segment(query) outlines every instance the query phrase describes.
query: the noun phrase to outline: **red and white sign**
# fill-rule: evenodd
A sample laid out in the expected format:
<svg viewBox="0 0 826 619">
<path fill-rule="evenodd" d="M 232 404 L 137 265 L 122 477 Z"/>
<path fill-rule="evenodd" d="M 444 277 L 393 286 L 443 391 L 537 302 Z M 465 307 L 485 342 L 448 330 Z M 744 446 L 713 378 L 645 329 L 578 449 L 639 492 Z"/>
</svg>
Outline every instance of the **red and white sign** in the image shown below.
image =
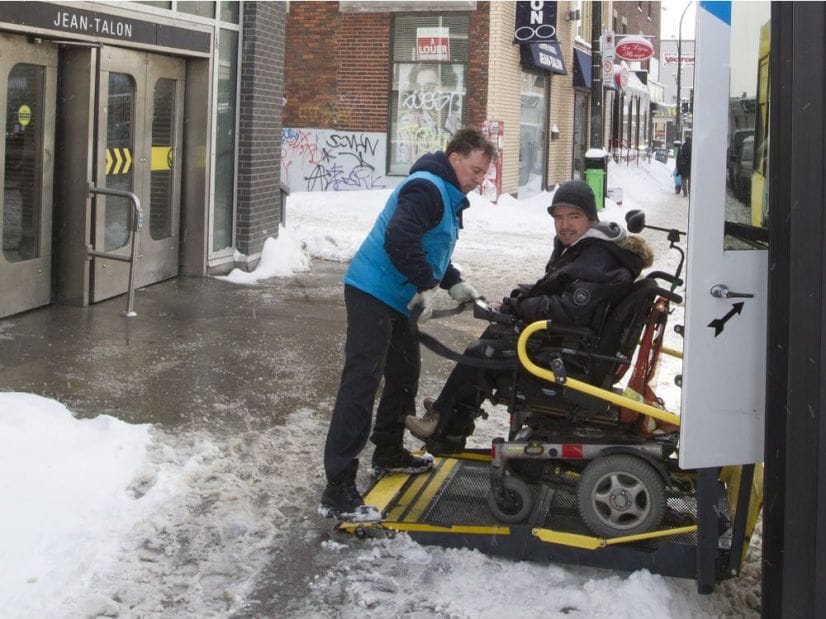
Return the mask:
<svg viewBox="0 0 826 619">
<path fill-rule="evenodd" d="M 615 53 L 619 58 L 630 61 L 639 61 L 646 60 L 652 56 L 654 52 L 653 46 L 646 38 L 636 35 L 624 37 L 617 42 L 615 46 Z"/>
<path fill-rule="evenodd" d="M 616 86 L 620 91 L 625 90 L 628 84 L 629 75 L 629 71 L 627 66 L 623 65 L 615 65 L 613 74 L 614 80 Z"/>
<path fill-rule="evenodd" d="M 450 61 L 450 46 L 449 28 L 439 27 L 427 27 L 423 28 L 417 28 L 417 60 L 440 61 Z"/>
<path fill-rule="evenodd" d="M 695 62 L 695 55 L 683 55 L 680 57 L 675 53 L 666 53 L 663 57 L 663 62 L 667 65 L 678 64 L 678 58 L 680 58 L 680 64 L 688 64 L 693 65 Z"/>
</svg>

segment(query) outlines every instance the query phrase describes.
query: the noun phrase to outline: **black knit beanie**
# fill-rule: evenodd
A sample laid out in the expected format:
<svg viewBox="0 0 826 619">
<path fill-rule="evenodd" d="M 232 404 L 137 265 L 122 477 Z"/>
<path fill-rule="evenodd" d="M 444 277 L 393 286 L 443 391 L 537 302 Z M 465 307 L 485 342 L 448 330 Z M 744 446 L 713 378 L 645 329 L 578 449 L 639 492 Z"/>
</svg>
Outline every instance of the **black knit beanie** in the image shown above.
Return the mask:
<svg viewBox="0 0 826 619">
<path fill-rule="evenodd" d="M 560 185 L 555 192 L 553 196 L 552 203 L 547 209 L 549 214 L 553 215 L 553 209 L 557 206 L 565 206 L 578 208 L 582 209 L 590 220 L 599 221 L 596 208 L 595 197 L 592 189 L 585 181 L 579 180 L 571 180 Z"/>
</svg>

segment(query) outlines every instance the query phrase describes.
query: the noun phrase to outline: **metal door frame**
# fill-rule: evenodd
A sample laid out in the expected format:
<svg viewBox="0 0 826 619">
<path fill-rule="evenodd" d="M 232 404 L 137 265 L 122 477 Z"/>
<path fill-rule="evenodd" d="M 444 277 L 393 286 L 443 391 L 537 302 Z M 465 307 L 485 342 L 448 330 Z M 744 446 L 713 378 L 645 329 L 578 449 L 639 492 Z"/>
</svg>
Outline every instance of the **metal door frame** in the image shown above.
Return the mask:
<svg viewBox="0 0 826 619">
<path fill-rule="evenodd" d="M 51 303 L 52 257 L 53 178 L 56 111 L 54 103 L 56 99 L 58 51 L 56 46 L 47 42 L 31 43 L 23 37 L 0 33 L 0 47 L 3 51 L 0 61 L 0 66 L 7 67 L 0 88 L 0 105 L 5 111 L 8 92 L 8 74 L 15 65 L 25 63 L 45 67 L 43 90 L 43 132 L 39 146 L 40 169 L 36 176 L 39 180 L 39 248 L 38 257 L 13 263 L 7 261 L 0 251 L 0 318 Z M 0 143 L 0 188 L 5 188 L 5 138 Z M 5 195 L 1 195 L 0 214 L 5 209 Z M 3 233 L 3 220 L 0 216 L 0 239 Z"/>
<path fill-rule="evenodd" d="M 128 74 L 134 79 L 135 87 L 131 137 L 131 164 L 133 173 L 130 190 L 140 197 L 148 218 L 151 212 L 150 194 L 153 102 L 154 86 L 157 79 L 167 78 L 175 80 L 175 138 L 174 151 L 181 152 L 183 140 L 183 119 L 186 65 L 182 59 L 148 52 L 107 46 L 98 49 L 99 61 L 96 71 L 95 110 L 93 125 L 95 132 L 94 186 L 106 188 L 106 169 L 108 94 L 108 76 L 111 72 Z M 150 226 L 144 225 L 136 241 L 139 248 L 135 285 L 139 287 L 178 275 L 181 210 L 181 166 L 173 164 L 174 176 L 172 195 L 173 209 L 170 236 L 156 241 L 151 238 Z M 92 263 L 88 294 L 91 304 L 127 292 L 129 275 L 127 263 L 96 256 Z M 96 195 L 92 209 L 90 237 L 92 248 L 98 251 L 104 250 L 106 196 Z M 128 256 L 134 231 L 130 231 L 128 241 L 122 246 L 106 252 Z"/>
</svg>

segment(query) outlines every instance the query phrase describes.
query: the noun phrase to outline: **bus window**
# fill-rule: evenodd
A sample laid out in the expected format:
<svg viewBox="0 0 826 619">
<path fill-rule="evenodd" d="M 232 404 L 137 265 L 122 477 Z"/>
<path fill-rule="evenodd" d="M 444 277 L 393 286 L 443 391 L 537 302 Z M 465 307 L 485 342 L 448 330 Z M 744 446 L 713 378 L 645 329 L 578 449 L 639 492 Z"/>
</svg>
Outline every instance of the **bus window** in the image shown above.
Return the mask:
<svg viewBox="0 0 826 619">
<path fill-rule="evenodd" d="M 770 1 L 744 3 L 731 3 L 731 56 L 729 90 L 729 110 L 726 167 L 726 214 L 724 242 L 726 250 L 765 249 L 768 243 L 767 219 L 768 197 L 767 173 L 768 169 L 769 91 L 769 35 Z"/>
</svg>

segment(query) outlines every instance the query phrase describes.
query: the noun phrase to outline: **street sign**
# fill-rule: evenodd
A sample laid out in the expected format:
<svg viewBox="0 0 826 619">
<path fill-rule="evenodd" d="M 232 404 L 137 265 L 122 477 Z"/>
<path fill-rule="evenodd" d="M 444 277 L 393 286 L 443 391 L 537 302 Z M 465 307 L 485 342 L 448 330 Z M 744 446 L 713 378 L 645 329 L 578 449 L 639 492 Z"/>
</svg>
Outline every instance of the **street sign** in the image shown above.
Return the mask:
<svg viewBox="0 0 826 619">
<path fill-rule="evenodd" d="M 603 86 L 614 87 L 614 78 L 613 74 L 614 70 L 614 34 L 611 32 L 604 32 L 600 38 L 600 47 L 602 55 L 602 70 Z"/>
</svg>

